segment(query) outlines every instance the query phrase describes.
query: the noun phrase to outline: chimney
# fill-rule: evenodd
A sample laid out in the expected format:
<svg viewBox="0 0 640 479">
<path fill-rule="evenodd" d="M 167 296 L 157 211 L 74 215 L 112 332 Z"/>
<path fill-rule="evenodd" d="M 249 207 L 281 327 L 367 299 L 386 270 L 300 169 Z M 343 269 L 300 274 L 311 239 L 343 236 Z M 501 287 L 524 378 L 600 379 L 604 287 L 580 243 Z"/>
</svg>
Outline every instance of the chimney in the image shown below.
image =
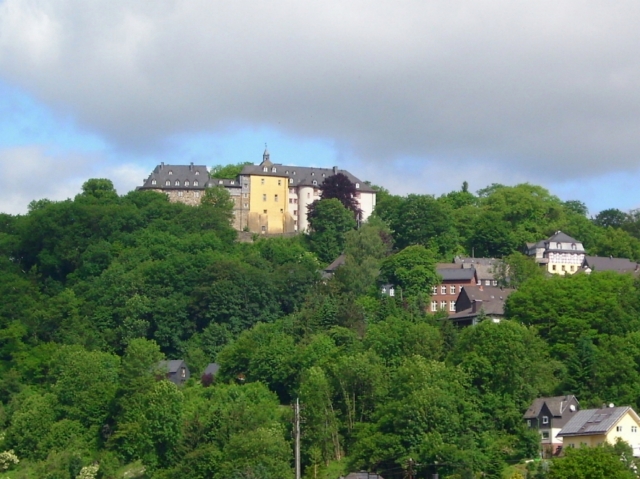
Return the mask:
<svg viewBox="0 0 640 479">
<path fill-rule="evenodd" d="M 190 171 L 194 171 L 193 170 L 194 163 L 192 161 L 190 164 Z"/>
<path fill-rule="evenodd" d="M 334 175 L 337 174 L 338 170 L 338 168 L 339 167 L 335 166 L 333 168 L 333 173 Z"/>
<path fill-rule="evenodd" d="M 161 168 L 162 170 L 164 166 L 164 162 L 161 162 Z"/>
</svg>

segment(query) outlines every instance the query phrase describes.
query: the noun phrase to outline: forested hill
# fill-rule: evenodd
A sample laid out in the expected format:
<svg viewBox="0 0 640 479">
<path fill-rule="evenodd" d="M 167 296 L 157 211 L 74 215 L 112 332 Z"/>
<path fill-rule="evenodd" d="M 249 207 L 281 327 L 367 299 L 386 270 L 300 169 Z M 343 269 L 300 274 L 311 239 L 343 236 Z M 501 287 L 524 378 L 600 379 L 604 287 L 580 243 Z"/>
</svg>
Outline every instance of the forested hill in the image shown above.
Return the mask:
<svg viewBox="0 0 640 479">
<path fill-rule="evenodd" d="M 375 215 L 358 229 L 352 213 L 336 199 L 323 200 L 313 208 L 312 233 L 291 238 L 258 238 L 252 243 L 239 243 L 230 224 L 232 206 L 224 189 L 212 188 L 198 207 L 169 202 L 163 194 L 138 190 L 119 197 L 109 180 L 89 180 L 74 200 L 33 202 L 25 216 L 0 215 L 0 430 L 0 470 L 9 478 L 143 477 L 165 479 L 292 479 L 291 402 L 298 397 L 303 406 L 302 462 L 305 478 L 334 479 L 352 470 L 379 471 L 386 479 L 403 477 L 410 458 L 418 478 L 438 471 L 441 478 L 502 478 L 517 463 L 538 456 L 539 435 L 526 428 L 521 416 L 533 399 L 541 395 L 576 394 L 584 407 L 609 402 L 637 407 L 640 396 L 640 287 L 633 276 L 605 272 L 548 278 L 520 253 L 525 242 L 542 240 L 558 229 L 582 241 L 590 254 L 640 259 L 640 222 L 637 214 L 609 210 L 592 219 L 581 202 L 562 202 L 537 185 L 491 186 L 474 195 L 464 188 L 438 198 L 426 195 L 395 196 L 380 188 Z M 434 264 L 470 254 L 504 258 L 518 289 L 507 301 L 507 320 L 458 330 L 440 313 L 431 316 L 424 304 L 438 279 Z M 185 359 L 193 377 L 181 388 L 162 378 L 161 359 Z M 321 270 L 343 251 L 347 260 L 331 279 L 321 279 Z M 213 360 L 222 366 L 211 386 L 200 384 L 201 371 Z M 561 459 L 530 476 L 563 479 Z M 379 285 L 392 282 L 403 292 L 402 298 L 380 295 Z M 610 472 L 623 463 L 607 462 Z"/>
</svg>

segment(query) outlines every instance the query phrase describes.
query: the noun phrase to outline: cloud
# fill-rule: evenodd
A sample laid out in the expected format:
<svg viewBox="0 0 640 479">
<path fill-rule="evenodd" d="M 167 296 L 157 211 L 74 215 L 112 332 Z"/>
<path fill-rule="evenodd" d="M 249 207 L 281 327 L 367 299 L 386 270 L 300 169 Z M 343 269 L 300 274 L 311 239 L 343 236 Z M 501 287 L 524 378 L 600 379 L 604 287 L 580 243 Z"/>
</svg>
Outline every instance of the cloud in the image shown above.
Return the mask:
<svg viewBox="0 0 640 479">
<path fill-rule="evenodd" d="M 439 174 L 453 164 L 474 174 L 481 171 L 507 178 L 525 178 L 531 181 L 576 179 L 635 167 L 640 144 L 640 109 L 639 4 L 630 0 L 614 2 L 571 1 L 514 2 L 510 0 L 354 1 L 302 2 L 291 0 L 221 2 L 206 0 L 149 2 L 62 0 L 5 0 L 0 5 L 0 76 L 27 89 L 40 100 L 74 116 L 80 125 L 99 133 L 123 149 L 160 150 L 167 136 L 192 132 L 220 132 L 248 126 L 272 127 L 303 138 L 325 139 L 375 170 L 412 159 L 422 178 Z M 404 180 L 407 171 L 390 171 L 396 183 Z"/>
<path fill-rule="evenodd" d="M 128 164 L 112 165 L 102 158 L 77 152 L 68 152 L 62 157 L 50 154 L 41 147 L 17 147 L 0 149 L 0 168 L 2 172 L 0 176 L 0 213 L 23 214 L 27 212 L 27 206 L 31 201 L 45 198 L 57 201 L 72 198 L 81 191 L 82 184 L 89 178 L 110 178 L 120 194 L 126 193 L 141 183 L 142 178 L 148 176 L 148 171 L 140 167 Z"/>
</svg>

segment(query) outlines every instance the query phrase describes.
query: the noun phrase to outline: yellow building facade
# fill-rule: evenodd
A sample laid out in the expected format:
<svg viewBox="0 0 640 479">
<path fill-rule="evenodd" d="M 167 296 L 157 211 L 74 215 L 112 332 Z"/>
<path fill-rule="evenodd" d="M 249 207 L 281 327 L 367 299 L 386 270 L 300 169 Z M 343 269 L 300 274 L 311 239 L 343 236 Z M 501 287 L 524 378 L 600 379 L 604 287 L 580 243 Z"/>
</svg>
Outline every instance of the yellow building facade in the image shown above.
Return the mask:
<svg viewBox="0 0 640 479">
<path fill-rule="evenodd" d="M 288 196 L 289 191 L 288 180 L 287 176 L 273 176 L 273 174 L 269 176 L 252 175 L 248 177 L 250 191 L 248 201 L 249 208 L 248 221 L 249 230 L 269 234 L 280 234 L 288 231 L 288 225 L 291 221 L 289 217 L 288 206 L 289 199 Z"/>
</svg>

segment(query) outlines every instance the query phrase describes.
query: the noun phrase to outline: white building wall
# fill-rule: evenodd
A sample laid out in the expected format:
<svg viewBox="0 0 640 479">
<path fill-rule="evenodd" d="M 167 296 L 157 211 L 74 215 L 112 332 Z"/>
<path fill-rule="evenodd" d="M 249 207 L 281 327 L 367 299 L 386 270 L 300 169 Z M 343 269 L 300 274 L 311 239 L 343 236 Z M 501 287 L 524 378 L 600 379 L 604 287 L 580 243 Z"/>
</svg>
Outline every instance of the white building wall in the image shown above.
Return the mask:
<svg viewBox="0 0 640 479">
<path fill-rule="evenodd" d="M 370 217 L 374 210 L 376 205 L 376 196 L 375 192 L 359 192 L 357 199 L 359 207 L 362 211 L 362 220 L 365 221 Z"/>
</svg>

